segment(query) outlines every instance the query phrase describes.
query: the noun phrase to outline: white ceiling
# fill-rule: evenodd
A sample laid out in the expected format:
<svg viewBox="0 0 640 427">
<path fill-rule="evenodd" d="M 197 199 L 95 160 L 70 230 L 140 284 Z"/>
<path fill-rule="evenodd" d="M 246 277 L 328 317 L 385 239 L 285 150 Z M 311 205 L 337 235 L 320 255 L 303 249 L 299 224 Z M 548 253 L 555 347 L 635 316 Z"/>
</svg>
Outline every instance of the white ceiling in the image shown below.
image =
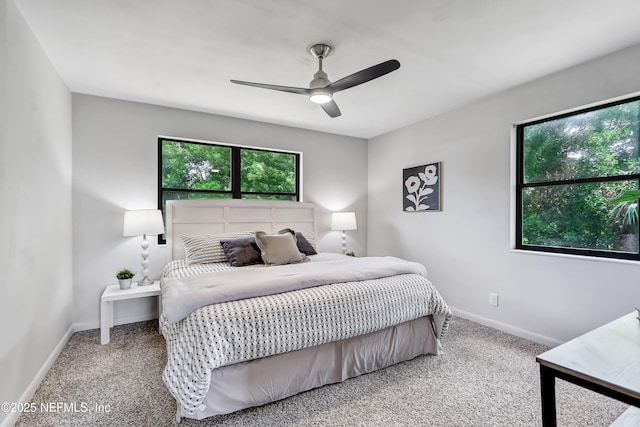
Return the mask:
<svg viewBox="0 0 640 427">
<path fill-rule="evenodd" d="M 370 138 L 472 102 L 477 99 L 640 42 L 640 0 L 628 0 L 254 0 L 15 0 L 63 80 L 73 92 L 144 102 L 366 138 Z M 306 88 L 318 66 L 307 47 L 318 42 L 328 43 L 335 48 L 323 65 L 332 81 L 391 58 L 399 60 L 402 68 L 390 74 L 334 95 L 343 115 L 333 119 L 303 96 L 231 84 L 230 79 Z"/>
</svg>

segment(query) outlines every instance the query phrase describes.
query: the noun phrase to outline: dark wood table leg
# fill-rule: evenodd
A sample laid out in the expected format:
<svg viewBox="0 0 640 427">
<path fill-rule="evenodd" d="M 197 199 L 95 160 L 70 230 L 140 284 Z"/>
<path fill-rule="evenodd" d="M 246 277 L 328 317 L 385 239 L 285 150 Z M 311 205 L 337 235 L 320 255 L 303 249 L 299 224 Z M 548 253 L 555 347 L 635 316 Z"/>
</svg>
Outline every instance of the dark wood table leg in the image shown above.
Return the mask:
<svg viewBox="0 0 640 427">
<path fill-rule="evenodd" d="M 543 427 L 556 427 L 557 423 L 556 418 L 555 380 L 555 374 L 553 370 L 540 364 L 541 392 L 542 414 L 542 423 Z"/>
</svg>

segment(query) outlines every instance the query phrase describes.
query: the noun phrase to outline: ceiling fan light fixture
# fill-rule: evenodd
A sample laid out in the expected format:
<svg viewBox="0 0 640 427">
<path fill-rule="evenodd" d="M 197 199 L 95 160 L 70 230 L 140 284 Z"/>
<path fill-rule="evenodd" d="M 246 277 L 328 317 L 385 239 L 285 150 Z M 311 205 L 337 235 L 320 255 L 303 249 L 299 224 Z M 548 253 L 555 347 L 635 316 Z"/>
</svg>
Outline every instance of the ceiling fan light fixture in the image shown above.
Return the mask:
<svg viewBox="0 0 640 427">
<path fill-rule="evenodd" d="M 309 97 L 310 101 L 317 104 L 323 104 L 331 101 L 332 97 L 331 93 L 327 91 L 318 90 L 312 92 Z"/>
</svg>

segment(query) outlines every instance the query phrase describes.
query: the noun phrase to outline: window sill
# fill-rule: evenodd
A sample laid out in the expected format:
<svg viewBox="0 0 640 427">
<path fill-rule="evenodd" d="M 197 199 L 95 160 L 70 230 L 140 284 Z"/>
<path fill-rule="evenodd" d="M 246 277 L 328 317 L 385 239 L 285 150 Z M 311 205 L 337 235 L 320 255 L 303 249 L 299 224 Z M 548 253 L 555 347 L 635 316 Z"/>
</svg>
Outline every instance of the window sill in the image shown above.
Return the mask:
<svg viewBox="0 0 640 427">
<path fill-rule="evenodd" d="M 572 259 L 584 261 L 590 261 L 610 263 L 620 264 L 635 265 L 639 265 L 639 261 L 613 258 L 599 257 L 586 256 L 582 255 L 568 254 L 548 252 L 538 251 L 531 251 L 519 249 L 512 248 L 509 252 L 514 253 L 537 256 L 555 257 Z"/>
</svg>

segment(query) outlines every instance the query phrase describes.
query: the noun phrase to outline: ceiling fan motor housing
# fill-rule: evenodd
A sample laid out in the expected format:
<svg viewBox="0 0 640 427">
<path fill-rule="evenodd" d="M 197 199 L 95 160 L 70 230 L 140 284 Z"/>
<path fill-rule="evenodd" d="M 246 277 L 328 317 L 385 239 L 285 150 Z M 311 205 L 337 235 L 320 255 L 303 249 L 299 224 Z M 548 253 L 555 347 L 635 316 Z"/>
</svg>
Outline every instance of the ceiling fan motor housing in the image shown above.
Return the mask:
<svg viewBox="0 0 640 427">
<path fill-rule="evenodd" d="M 324 71 L 320 70 L 314 74 L 314 79 L 310 81 L 309 86 L 310 89 L 322 88 L 332 83 L 328 80 L 327 75 Z"/>
</svg>

